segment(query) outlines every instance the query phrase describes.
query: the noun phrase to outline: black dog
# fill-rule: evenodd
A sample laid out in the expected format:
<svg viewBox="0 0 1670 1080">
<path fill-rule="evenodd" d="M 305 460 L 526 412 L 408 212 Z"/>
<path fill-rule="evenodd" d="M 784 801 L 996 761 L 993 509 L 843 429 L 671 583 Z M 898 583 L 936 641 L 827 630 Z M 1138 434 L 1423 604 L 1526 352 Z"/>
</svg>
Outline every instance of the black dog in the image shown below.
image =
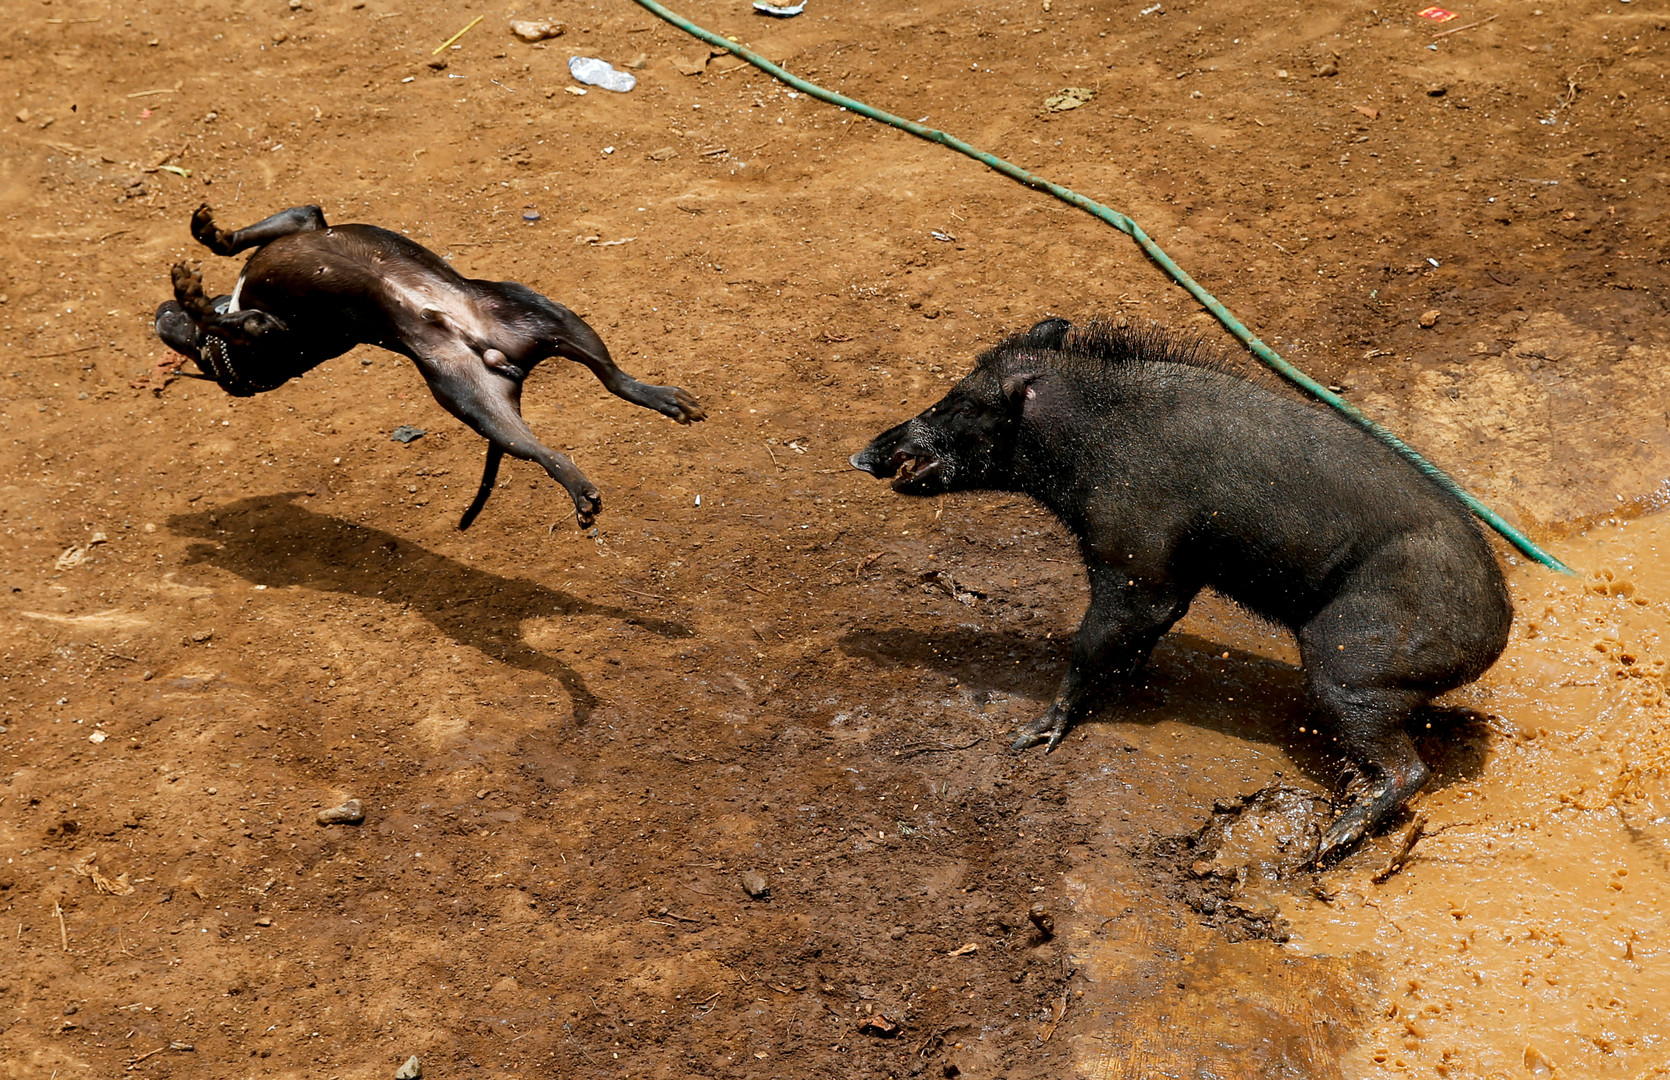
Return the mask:
<svg viewBox="0 0 1670 1080">
<path fill-rule="evenodd" d="M 465 530 L 488 501 L 503 454 L 539 463 L 572 496 L 581 528 L 589 527 L 603 506 L 598 491 L 569 458 L 540 444 L 520 413 L 521 385 L 538 361 L 558 355 L 586 365 L 612 394 L 687 424 L 706 417 L 694 398 L 681 388 L 645 384 L 620 371 L 597 334 L 573 312 L 520 284 L 464 278 L 437 255 L 400 234 L 365 224 L 328 226 L 318 206 L 293 207 L 233 233 L 217 228 L 206 204 L 192 215 L 191 235 L 217 254 L 229 256 L 254 247 L 231 295 L 208 299 L 197 271 L 180 262 L 171 271 L 175 297 L 156 311 L 156 333 L 169 347 L 191 359 L 231 395 L 248 396 L 272 389 L 359 344 L 375 345 L 413 359 L 439 403 L 490 443 L 480 488 L 458 524 Z"/>
</svg>

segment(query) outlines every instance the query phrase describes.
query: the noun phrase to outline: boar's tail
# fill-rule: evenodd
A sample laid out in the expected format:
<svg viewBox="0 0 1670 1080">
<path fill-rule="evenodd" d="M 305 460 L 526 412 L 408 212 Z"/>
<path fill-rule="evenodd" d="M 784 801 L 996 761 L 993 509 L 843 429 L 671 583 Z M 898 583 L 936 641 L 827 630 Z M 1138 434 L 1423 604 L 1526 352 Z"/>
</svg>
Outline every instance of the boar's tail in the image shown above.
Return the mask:
<svg viewBox="0 0 1670 1080">
<path fill-rule="evenodd" d="M 467 530 L 484 507 L 493 489 L 504 451 L 496 444 L 489 442 L 481 483 L 474 498 L 463 514 L 457 527 L 460 531 Z"/>
</svg>

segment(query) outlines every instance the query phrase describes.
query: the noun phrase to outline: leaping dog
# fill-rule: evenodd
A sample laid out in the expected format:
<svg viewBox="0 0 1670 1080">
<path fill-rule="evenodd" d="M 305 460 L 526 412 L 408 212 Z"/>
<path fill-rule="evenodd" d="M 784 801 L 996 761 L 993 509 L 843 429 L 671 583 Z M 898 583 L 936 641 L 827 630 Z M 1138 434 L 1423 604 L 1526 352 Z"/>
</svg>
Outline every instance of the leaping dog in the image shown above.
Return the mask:
<svg viewBox="0 0 1670 1080">
<path fill-rule="evenodd" d="M 580 528 L 589 527 L 602 508 L 600 493 L 569 458 L 540 444 L 520 413 L 521 385 L 539 360 L 558 355 L 585 365 L 616 396 L 686 424 L 706 418 L 694 397 L 681 388 L 642 383 L 618 369 L 598 335 L 575 313 L 520 284 L 465 278 L 432 252 L 398 233 L 366 224 L 328 226 L 319 206 L 295 206 L 235 232 L 218 229 L 206 204 L 191 217 L 192 236 L 218 255 L 230 256 L 254 247 L 230 296 L 207 297 L 198 271 L 181 262 L 171 269 L 175 299 L 161 304 L 155 316 L 156 335 L 236 397 L 271 390 L 362 343 L 377 346 L 412 358 L 439 403 L 489 442 L 481 486 L 457 526 L 468 529 L 489 498 L 504 454 L 539 463 L 572 496 Z"/>
</svg>

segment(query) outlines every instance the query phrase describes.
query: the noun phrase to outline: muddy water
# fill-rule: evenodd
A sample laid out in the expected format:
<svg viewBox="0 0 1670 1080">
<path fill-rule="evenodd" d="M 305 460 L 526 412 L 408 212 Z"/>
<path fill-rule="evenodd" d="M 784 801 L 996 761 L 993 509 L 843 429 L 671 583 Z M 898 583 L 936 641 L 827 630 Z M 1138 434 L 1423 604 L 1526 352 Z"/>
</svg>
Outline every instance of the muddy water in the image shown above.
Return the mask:
<svg viewBox="0 0 1670 1080">
<path fill-rule="evenodd" d="M 1562 557 L 1585 572 L 1567 579 L 1518 563 L 1511 576 L 1518 614 L 1510 647 L 1486 678 L 1444 700 L 1457 711 L 1418 733 L 1435 779 L 1412 807 L 1426 816 L 1423 835 L 1403 869 L 1375 883 L 1399 845 L 1395 832 L 1320 876 L 1249 889 L 1240 903 L 1254 920 L 1281 926 L 1287 941 L 1235 941 L 1222 924 L 1165 897 L 1153 865 L 1107 871 L 1118 859 L 1099 860 L 1070 878 L 1078 919 L 1072 945 L 1085 977 L 1073 1045 L 1079 1071 L 1098 1080 L 1161 1075 L 1360 1077 L 1406 1076 L 1640 1078 L 1670 1067 L 1670 710 L 1667 700 L 1670 618 L 1670 515 L 1599 527 L 1559 546 Z M 1181 628 L 1189 635 L 1156 656 L 1159 722 L 1105 725 L 1144 752 L 1168 751 L 1179 769 L 1168 793 L 1195 829 L 1229 809 L 1222 798 L 1290 782 L 1323 790 L 1328 764 L 1310 752 L 1286 642 L 1221 607 L 1205 604 Z M 1240 723 L 1238 707 L 1266 718 Z M 1136 839 L 1108 832 L 1106 844 Z"/>
<path fill-rule="evenodd" d="M 1670 1063 L 1670 711 L 1666 704 L 1666 637 L 1670 635 L 1670 519 L 1660 516 L 1595 530 L 1564 553 L 1589 573 L 1577 582 L 1526 569 L 1514 577 L 1518 616 L 1511 648 L 1483 682 L 1462 696 L 1498 728 L 1479 776 L 1432 790 L 1422 801 L 1434 834 L 1419 844 L 1416 862 L 1381 886 L 1372 885 L 1367 868 L 1339 874 L 1334 902 L 1296 900 L 1289 912 L 1297 951 L 1334 956 L 1365 952 L 1379 957 L 1388 993 L 1345 1069 L 1349 1075 L 1567 1076 L 1635 1078 Z"/>
</svg>

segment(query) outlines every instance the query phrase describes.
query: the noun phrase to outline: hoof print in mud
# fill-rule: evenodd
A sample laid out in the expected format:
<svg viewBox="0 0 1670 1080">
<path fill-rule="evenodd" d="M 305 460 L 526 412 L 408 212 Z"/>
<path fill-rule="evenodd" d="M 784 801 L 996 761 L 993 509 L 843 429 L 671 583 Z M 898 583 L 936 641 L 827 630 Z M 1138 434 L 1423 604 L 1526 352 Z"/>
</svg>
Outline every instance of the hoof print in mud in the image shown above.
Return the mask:
<svg viewBox="0 0 1670 1080">
<path fill-rule="evenodd" d="M 1281 942 L 1289 937 L 1276 898 L 1288 891 L 1287 884 L 1311 872 L 1324 828 L 1333 815 L 1332 801 L 1315 792 L 1277 785 L 1240 798 L 1217 800 L 1210 820 L 1193 835 L 1159 841 L 1137 858 L 1150 862 L 1169 893 L 1206 918 L 1202 921 L 1223 933 L 1231 941 L 1265 939 Z"/>
</svg>

